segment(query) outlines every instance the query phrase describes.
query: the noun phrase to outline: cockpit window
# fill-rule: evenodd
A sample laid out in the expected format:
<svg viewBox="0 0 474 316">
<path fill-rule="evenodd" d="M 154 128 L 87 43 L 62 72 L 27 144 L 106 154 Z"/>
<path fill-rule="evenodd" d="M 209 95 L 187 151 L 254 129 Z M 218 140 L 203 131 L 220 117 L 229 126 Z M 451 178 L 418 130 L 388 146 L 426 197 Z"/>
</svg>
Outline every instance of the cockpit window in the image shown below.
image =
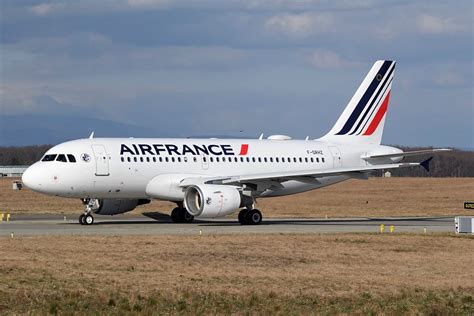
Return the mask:
<svg viewBox="0 0 474 316">
<path fill-rule="evenodd" d="M 56 159 L 56 161 L 65 162 L 67 162 L 66 156 L 63 154 L 59 154 Z"/>
<path fill-rule="evenodd" d="M 42 160 L 43 161 L 45 162 L 50 161 L 54 161 L 57 155 L 55 154 L 51 154 L 49 155 L 45 155 Z"/>
<path fill-rule="evenodd" d="M 75 157 L 73 157 L 75 156 L 71 154 L 67 154 L 67 156 L 69 160 L 69 162 L 75 163 L 76 161 Z"/>
</svg>

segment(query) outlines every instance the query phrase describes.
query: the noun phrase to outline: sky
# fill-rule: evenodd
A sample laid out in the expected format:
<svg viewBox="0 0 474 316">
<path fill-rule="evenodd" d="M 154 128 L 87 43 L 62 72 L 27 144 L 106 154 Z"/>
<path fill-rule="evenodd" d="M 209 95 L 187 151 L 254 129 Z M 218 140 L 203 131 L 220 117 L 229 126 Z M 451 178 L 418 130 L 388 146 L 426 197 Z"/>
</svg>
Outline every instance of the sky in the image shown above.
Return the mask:
<svg viewBox="0 0 474 316">
<path fill-rule="evenodd" d="M 91 117 L 152 128 L 180 137 L 207 135 L 226 135 L 256 137 L 260 135 L 285 134 L 295 138 L 319 138 L 331 128 L 374 62 L 380 59 L 396 60 L 397 64 L 383 140 L 385 144 L 474 148 L 473 53 L 473 1 L 343 0 L 116 0 L 60 0 L 56 1 L 0 0 L 0 115 L 40 114 Z"/>
</svg>

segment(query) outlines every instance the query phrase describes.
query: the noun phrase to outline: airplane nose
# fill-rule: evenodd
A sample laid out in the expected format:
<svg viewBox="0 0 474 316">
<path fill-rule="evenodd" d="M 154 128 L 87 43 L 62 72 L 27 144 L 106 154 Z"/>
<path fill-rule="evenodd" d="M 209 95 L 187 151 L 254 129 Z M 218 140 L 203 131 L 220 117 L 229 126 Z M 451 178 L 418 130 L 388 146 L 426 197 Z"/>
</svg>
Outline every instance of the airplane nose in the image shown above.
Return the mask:
<svg viewBox="0 0 474 316">
<path fill-rule="evenodd" d="M 38 172 L 38 166 L 33 165 L 26 169 L 22 176 L 22 181 L 25 186 L 32 190 L 38 191 L 39 190 L 41 186 L 39 177 Z"/>
</svg>

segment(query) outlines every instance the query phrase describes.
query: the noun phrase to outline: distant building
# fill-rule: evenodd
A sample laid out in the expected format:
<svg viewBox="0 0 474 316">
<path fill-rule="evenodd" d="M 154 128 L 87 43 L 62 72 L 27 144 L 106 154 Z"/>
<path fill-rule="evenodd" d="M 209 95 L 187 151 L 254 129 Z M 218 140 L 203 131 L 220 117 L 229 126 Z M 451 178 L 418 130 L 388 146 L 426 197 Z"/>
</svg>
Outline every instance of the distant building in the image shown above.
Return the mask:
<svg viewBox="0 0 474 316">
<path fill-rule="evenodd" d="M 23 166 L 0 166 L 0 177 L 21 177 L 24 172 L 29 166 L 25 166 L 27 165 Z"/>
</svg>

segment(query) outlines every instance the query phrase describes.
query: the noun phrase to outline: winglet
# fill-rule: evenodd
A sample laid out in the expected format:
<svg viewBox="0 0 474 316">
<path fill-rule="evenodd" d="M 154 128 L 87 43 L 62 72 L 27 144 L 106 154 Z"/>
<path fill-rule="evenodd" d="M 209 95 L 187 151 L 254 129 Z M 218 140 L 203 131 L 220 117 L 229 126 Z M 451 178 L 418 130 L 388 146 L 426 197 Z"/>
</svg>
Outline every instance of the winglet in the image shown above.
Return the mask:
<svg viewBox="0 0 474 316">
<path fill-rule="evenodd" d="M 94 137 L 94 131 L 92 131 L 89 137 L 89 139 L 93 139 Z"/>
<path fill-rule="evenodd" d="M 421 162 L 420 165 L 421 166 L 428 172 L 430 171 L 430 163 L 433 158 L 434 157 L 431 157 Z"/>
</svg>

